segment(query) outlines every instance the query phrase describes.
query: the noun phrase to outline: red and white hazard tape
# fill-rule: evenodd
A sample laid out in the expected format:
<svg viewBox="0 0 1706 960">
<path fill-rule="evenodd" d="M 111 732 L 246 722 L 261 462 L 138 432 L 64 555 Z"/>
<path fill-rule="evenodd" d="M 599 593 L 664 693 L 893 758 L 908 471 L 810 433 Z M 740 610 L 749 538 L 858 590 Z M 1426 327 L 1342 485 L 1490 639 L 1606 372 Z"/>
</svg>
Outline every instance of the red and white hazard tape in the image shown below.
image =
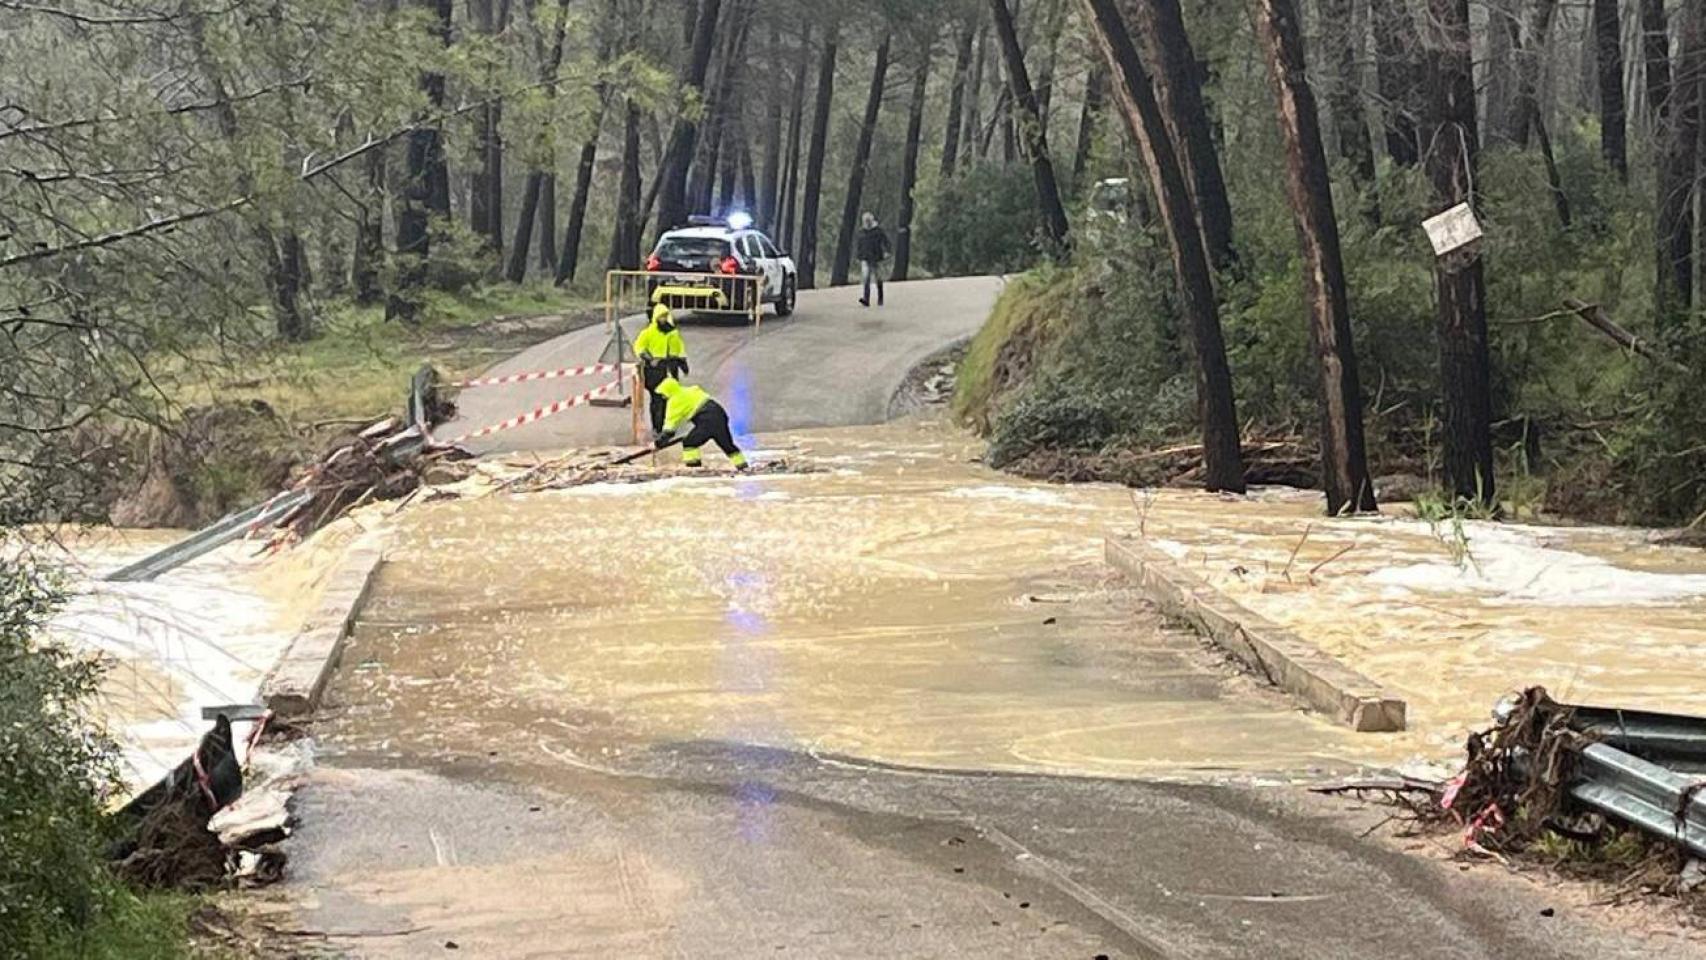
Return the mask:
<svg viewBox="0 0 1706 960">
<path fill-rule="evenodd" d="M 539 407 L 529 412 L 490 426 L 473 431 L 447 441 L 434 441 L 436 445 L 455 445 L 533 423 L 555 415 L 571 408 L 586 404 L 619 386 L 620 381 L 613 381 L 586 393 Z"/>
<path fill-rule="evenodd" d="M 599 363 L 590 365 L 552 370 L 528 372 L 496 377 L 473 379 L 451 382 L 449 386 L 457 388 L 467 388 L 501 386 L 525 382 L 577 377 L 619 372 L 622 365 L 616 364 Z"/>
</svg>

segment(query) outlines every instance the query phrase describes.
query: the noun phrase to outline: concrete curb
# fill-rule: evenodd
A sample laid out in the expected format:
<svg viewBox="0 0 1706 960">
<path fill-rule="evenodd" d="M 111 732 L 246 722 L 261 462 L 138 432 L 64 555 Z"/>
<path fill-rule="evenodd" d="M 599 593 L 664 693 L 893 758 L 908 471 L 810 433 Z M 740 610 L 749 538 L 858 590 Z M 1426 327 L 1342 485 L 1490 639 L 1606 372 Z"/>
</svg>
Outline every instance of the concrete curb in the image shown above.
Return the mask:
<svg viewBox="0 0 1706 960">
<path fill-rule="evenodd" d="M 1358 732 L 1392 732 L 1405 730 L 1407 706 L 1403 700 L 1319 650 L 1297 634 L 1245 608 L 1143 541 L 1105 540 L 1107 562 L 1133 580 L 1145 596 L 1169 616 L 1186 622 L 1255 671 L 1315 710 Z"/>
<path fill-rule="evenodd" d="M 300 719 L 316 710 L 341 657 L 345 645 L 383 561 L 383 545 L 379 537 L 368 537 L 350 547 L 331 574 L 320 602 L 301 627 L 281 659 L 266 676 L 260 687 L 260 700 L 281 720 Z"/>
</svg>

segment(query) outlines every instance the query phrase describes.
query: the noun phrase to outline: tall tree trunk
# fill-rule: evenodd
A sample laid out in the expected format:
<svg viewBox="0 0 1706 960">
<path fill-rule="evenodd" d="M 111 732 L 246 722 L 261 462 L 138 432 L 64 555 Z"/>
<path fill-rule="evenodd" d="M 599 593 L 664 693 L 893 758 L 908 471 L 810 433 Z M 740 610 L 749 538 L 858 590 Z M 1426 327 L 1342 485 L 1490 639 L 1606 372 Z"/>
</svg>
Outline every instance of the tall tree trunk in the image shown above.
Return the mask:
<svg viewBox="0 0 1706 960">
<path fill-rule="evenodd" d="M 1014 124 L 1024 140 L 1024 155 L 1032 167 L 1035 190 L 1051 255 L 1063 255 L 1070 250 L 1069 226 L 1047 143 L 1046 130 L 1040 119 L 1038 103 L 1031 85 L 1007 0 L 989 0 L 999 41 L 1003 50 L 1009 89 L 1012 94 Z"/>
<path fill-rule="evenodd" d="M 537 262 L 540 269 L 549 275 L 555 272 L 558 256 L 556 239 L 557 231 L 556 173 L 547 172 L 542 182 L 538 207 L 538 253 Z"/>
<path fill-rule="evenodd" d="M 681 116 L 674 125 L 658 171 L 657 228 L 659 233 L 685 221 L 688 213 L 687 177 L 697 141 L 698 125 L 690 116 Z M 703 95 L 721 8 L 721 0 L 700 0 L 689 56 L 684 62 L 681 77 L 682 95 Z"/>
<path fill-rule="evenodd" d="M 1416 166 L 1420 159 L 1421 146 L 1418 121 L 1421 97 L 1418 83 L 1421 70 L 1416 44 L 1417 26 L 1410 7 L 1411 0 L 1372 0 L 1372 24 L 1375 38 L 1377 85 L 1382 104 L 1382 117 L 1386 152 L 1393 164 L 1402 167 Z M 1538 4 L 1551 0 L 1536 0 Z"/>
<path fill-rule="evenodd" d="M 525 184 L 522 202 L 504 275 L 507 282 L 520 284 L 525 278 L 532 249 L 532 240 L 540 219 L 551 225 L 544 242 L 554 244 L 554 174 L 548 172 L 556 166 L 553 158 L 545 167 L 530 170 Z M 543 53 L 540 65 L 541 80 L 553 81 L 561 69 L 567 30 L 569 0 L 559 0 L 551 45 Z M 554 99 L 556 94 L 555 83 L 545 86 L 546 99 Z M 539 216 L 542 203 L 548 204 L 551 208 L 544 218 Z M 554 260 L 541 259 L 546 269 L 554 269 Z"/>
<path fill-rule="evenodd" d="M 975 36 L 975 22 L 968 18 L 957 36 L 955 65 L 950 91 L 940 170 L 940 180 L 944 183 L 951 179 L 958 166 L 969 74 Z"/>
<path fill-rule="evenodd" d="M 919 62 L 915 72 L 904 147 L 900 203 L 895 244 L 895 262 L 892 276 L 895 281 L 907 281 L 910 271 L 912 227 L 915 210 L 914 191 L 916 185 L 931 54 L 934 38 L 929 38 L 919 50 Z"/>
<path fill-rule="evenodd" d="M 1627 180 L 1626 113 L 1623 85 L 1623 60 L 1619 0 L 1593 0 L 1593 17 L 1601 124 L 1601 153 L 1606 162 L 1621 180 Z"/>
<path fill-rule="evenodd" d="M 362 192 L 354 246 L 352 251 L 351 282 L 357 303 L 364 305 L 378 303 L 383 295 L 380 280 L 380 269 L 384 253 L 384 210 L 387 188 L 387 147 L 379 147 L 369 151 L 363 160 L 366 183 Z"/>
<path fill-rule="evenodd" d="M 1515 57 L 1518 73 L 1518 87 L 1511 118 L 1512 125 L 1509 139 L 1520 147 L 1526 149 L 1537 126 L 1544 125 L 1539 96 L 1539 83 L 1555 7 L 1555 0 L 1534 0 L 1520 32 L 1514 38 Z"/>
<path fill-rule="evenodd" d="M 724 138 L 733 104 L 733 84 L 738 74 L 747 8 L 740 6 L 737 0 L 730 0 L 730 23 L 709 72 L 708 119 L 699 144 L 698 155 L 691 169 L 687 194 L 690 214 L 696 212 L 711 213 L 723 154 Z"/>
<path fill-rule="evenodd" d="M 1640 8 L 1645 84 L 1650 123 L 1655 133 L 1655 144 L 1663 146 L 1662 138 L 1668 118 L 1668 103 L 1670 92 L 1670 39 L 1664 0 L 1642 0 Z"/>
<path fill-rule="evenodd" d="M 1443 401 L 1443 481 L 1454 497 L 1473 503 L 1497 504 L 1491 436 L 1490 369 L 1482 258 L 1477 254 L 1459 251 L 1434 260 L 1435 304 Z M 1477 118 L 1467 0 L 1428 0 L 1426 74 L 1429 105 L 1426 168 L 1440 210 L 1471 201 L 1478 147 Z"/>
<path fill-rule="evenodd" d="M 1035 92 L 1038 104 L 1038 115 L 1045 131 L 1049 131 L 1051 111 L 1054 96 L 1059 44 L 1066 22 L 1066 3 L 1062 0 L 1046 0 L 1044 46 L 1041 66 L 1037 79 Z"/>
<path fill-rule="evenodd" d="M 482 237 L 490 250 L 501 252 L 503 244 L 503 144 L 501 136 L 501 101 L 493 99 L 483 104 L 475 111 L 476 148 L 481 160 L 479 168 L 473 173 L 469 207 L 470 227 L 475 234 Z M 499 24 L 494 0 L 473 0 L 470 7 L 476 30 L 486 36 L 496 35 L 503 27 Z"/>
<path fill-rule="evenodd" d="M 1658 266 L 1655 293 L 1655 315 L 1661 325 L 1676 315 L 1688 310 L 1694 300 L 1694 202 L 1701 122 L 1701 74 L 1706 65 L 1706 0 L 1684 0 L 1678 58 L 1668 99 L 1669 122 L 1657 185 L 1656 245 Z"/>
<path fill-rule="evenodd" d="M 595 92 L 598 102 L 593 118 L 591 131 L 582 146 L 577 163 L 575 185 L 562 245 L 553 276 L 554 284 L 561 287 L 572 282 L 578 270 L 580 249 L 592 182 L 595 171 L 602 124 L 610 94 L 607 85 L 601 83 Z"/>
<path fill-rule="evenodd" d="M 1328 55 L 1329 64 L 1322 73 L 1328 77 L 1328 103 L 1337 136 L 1339 155 L 1347 162 L 1358 184 L 1364 188 L 1374 183 L 1375 165 L 1372 142 L 1362 99 L 1358 64 L 1363 46 L 1352 0 L 1323 0 L 1321 11 L 1323 29 L 1326 35 L 1320 51 Z"/>
<path fill-rule="evenodd" d="M 766 110 L 763 137 L 764 150 L 762 155 L 756 209 L 757 222 L 773 237 L 778 236 L 777 221 L 781 180 L 782 138 L 782 122 L 785 100 L 781 86 L 773 80 L 767 86 L 765 98 Z M 781 44 L 779 31 L 772 21 L 769 31 L 769 62 L 775 67 L 781 63 Z"/>
<path fill-rule="evenodd" d="M 1137 28 L 1146 45 L 1147 62 L 1158 65 L 1152 82 L 1178 157 L 1190 184 L 1210 262 L 1218 269 L 1230 268 L 1237 260 L 1233 240 L 1233 216 L 1208 113 L 1203 97 L 1196 58 L 1184 26 L 1179 0 L 1136 0 L 1128 5 L 1136 15 Z"/>
<path fill-rule="evenodd" d="M 1088 186 L 1085 182 L 1097 128 L 1105 99 L 1108 80 L 1107 71 L 1102 63 L 1091 64 L 1088 72 L 1072 169 L 1072 186 L 1075 193 L 1082 195 Z"/>
<path fill-rule="evenodd" d="M 1196 382 L 1205 458 L 1205 485 L 1211 490 L 1243 491 L 1244 483 L 1236 405 L 1209 265 L 1189 189 L 1153 89 L 1114 0 L 1080 0 L 1092 26 L 1092 34 L 1110 70 L 1110 85 L 1132 138 L 1139 146 L 1170 243 L 1181 310 L 1187 325 L 1196 362 Z"/>
<path fill-rule="evenodd" d="M 1486 47 L 1483 86 L 1485 94 L 1482 100 L 1479 128 L 1488 144 L 1511 128 L 1516 93 L 1518 88 L 1516 54 L 1517 25 L 1520 21 L 1522 0 L 1487 0 L 1485 5 L 1487 21 L 1484 33 Z"/>
<path fill-rule="evenodd" d="M 740 162 L 739 173 L 739 182 L 740 194 L 735 200 L 734 206 L 739 209 L 751 210 L 756 204 L 758 191 L 756 181 L 750 141 L 743 132 L 737 142 Z"/>
<path fill-rule="evenodd" d="M 642 119 L 640 106 L 630 96 L 625 103 L 623 149 L 611 249 L 607 261 L 607 270 L 633 270 L 641 265 L 641 236 L 644 220 L 641 208 L 641 183 Z"/>
<path fill-rule="evenodd" d="M 1316 359 L 1321 417 L 1322 476 L 1328 516 L 1376 509 L 1365 453 L 1361 390 L 1353 342 L 1344 269 L 1329 174 L 1316 106 L 1306 71 L 1300 18 L 1294 0 L 1252 0 L 1252 14 L 1275 92 L 1278 119 L 1287 155 L 1287 182 L 1304 269 L 1304 294 L 1310 314 L 1311 343 Z"/>
<path fill-rule="evenodd" d="M 885 31 L 877 49 L 874 70 L 863 117 L 856 142 L 841 226 L 832 264 L 831 286 L 845 285 L 848 281 L 854 237 L 859 225 L 863 187 L 882 100 L 891 50 L 891 35 Z"/>
<path fill-rule="evenodd" d="M 961 138 L 960 154 L 963 160 L 971 157 L 975 152 L 980 159 L 987 157 L 987 146 L 979 147 L 980 142 L 986 144 L 982 134 L 985 126 L 982 104 L 988 55 L 988 36 L 987 27 L 980 19 L 977 28 L 975 56 L 967 96 L 964 129 Z"/>
<path fill-rule="evenodd" d="M 386 317 L 414 322 L 419 308 L 418 297 L 426 282 L 430 243 L 431 220 L 434 215 L 449 218 L 449 182 L 440 126 L 436 120 L 413 129 L 407 137 L 406 178 L 400 191 L 396 217 L 396 238 L 399 263 L 398 280 L 387 300 Z M 434 16 L 434 32 L 446 47 L 450 41 L 451 0 L 420 0 L 420 5 Z M 445 100 L 445 78 L 443 74 L 429 71 L 421 74 L 419 83 L 433 112 L 442 111 Z"/>
<path fill-rule="evenodd" d="M 806 163 L 799 232 L 798 281 L 800 289 L 815 289 L 820 206 L 823 170 L 834 90 L 834 78 L 840 25 L 833 20 L 828 29 L 821 56 L 815 96 L 815 106 Z"/>
<path fill-rule="evenodd" d="M 806 80 L 810 64 L 811 26 L 808 22 L 802 29 L 799 54 L 795 67 L 788 124 L 786 152 L 779 205 L 781 213 L 780 242 L 783 249 L 791 249 L 796 237 L 797 211 L 799 184 L 800 151 L 805 117 L 805 100 Z"/>
</svg>

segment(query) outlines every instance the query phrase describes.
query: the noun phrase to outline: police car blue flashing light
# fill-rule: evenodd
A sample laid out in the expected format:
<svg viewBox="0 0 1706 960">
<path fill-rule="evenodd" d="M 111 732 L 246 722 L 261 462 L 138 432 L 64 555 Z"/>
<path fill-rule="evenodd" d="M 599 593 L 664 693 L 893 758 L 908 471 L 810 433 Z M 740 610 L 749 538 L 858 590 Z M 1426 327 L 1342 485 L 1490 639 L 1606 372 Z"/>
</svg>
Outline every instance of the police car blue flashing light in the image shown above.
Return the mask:
<svg viewBox="0 0 1706 960">
<path fill-rule="evenodd" d="M 727 223 L 730 228 L 736 230 L 744 230 L 752 226 L 753 220 L 752 216 L 745 212 L 735 212 L 728 215 L 727 219 Z"/>
</svg>

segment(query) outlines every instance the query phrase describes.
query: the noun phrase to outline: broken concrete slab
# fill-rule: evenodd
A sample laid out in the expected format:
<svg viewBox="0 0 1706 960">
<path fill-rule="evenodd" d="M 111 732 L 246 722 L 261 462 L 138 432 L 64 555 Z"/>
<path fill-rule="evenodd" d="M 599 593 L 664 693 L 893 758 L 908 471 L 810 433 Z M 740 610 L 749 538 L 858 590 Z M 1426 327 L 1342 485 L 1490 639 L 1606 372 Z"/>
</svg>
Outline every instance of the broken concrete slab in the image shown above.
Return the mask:
<svg viewBox="0 0 1706 960">
<path fill-rule="evenodd" d="M 1319 650 L 1297 634 L 1249 610 L 1182 567 L 1170 557 L 1143 541 L 1106 539 L 1107 562 L 1133 580 L 1144 595 L 1167 615 L 1185 622 L 1243 662 L 1258 675 L 1303 701 L 1309 707 L 1358 732 L 1392 732 L 1405 730 L 1407 706 L 1401 698 Z"/>
<path fill-rule="evenodd" d="M 283 657 L 262 682 L 261 699 L 278 719 L 293 720 L 314 712 L 339 661 L 345 643 L 383 562 L 383 547 L 377 538 L 371 537 L 352 546 L 329 577 L 327 586 L 315 610 L 308 616 Z"/>
</svg>

